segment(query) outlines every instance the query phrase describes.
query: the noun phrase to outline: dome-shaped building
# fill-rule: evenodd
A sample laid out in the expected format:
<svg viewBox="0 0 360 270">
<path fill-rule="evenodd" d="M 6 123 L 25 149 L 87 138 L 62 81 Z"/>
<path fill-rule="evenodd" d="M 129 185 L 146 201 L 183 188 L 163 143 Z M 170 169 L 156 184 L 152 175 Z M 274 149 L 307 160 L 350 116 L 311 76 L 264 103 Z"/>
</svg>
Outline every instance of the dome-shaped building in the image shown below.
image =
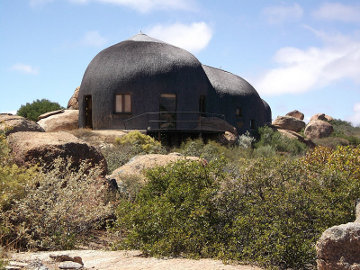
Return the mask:
<svg viewBox="0 0 360 270">
<path fill-rule="evenodd" d="M 218 117 L 238 128 L 239 133 L 254 127 L 259 126 L 271 121 L 271 110 L 251 85 L 241 78 L 228 72 L 202 65 L 195 56 L 185 50 L 155 39 L 151 38 L 144 34 L 139 34 L 131 38 L 105 49 L 96 55 L 86 69 L 79 91 L 79 126 L 97 129 L 137 129 L 151 131 L 167 131 L 199 132 L 203 130 L 201 120 L 205 117 Z M 206 127 L 206 132 L 222 132 L 218 124 L 212 128 Z"/>
</svg>

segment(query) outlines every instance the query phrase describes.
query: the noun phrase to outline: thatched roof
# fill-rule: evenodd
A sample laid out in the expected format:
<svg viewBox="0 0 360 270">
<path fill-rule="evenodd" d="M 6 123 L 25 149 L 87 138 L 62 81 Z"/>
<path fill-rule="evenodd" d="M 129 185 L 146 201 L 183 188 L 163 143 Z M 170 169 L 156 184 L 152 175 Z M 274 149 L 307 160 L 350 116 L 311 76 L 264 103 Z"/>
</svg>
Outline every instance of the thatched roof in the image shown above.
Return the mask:
<svg viewBox="0 0 360 270">
<path fill-rule="evenodd" d="M 226 94 L 240 96 L 259 96 L 256 90 L 245 80 L 239 76 L 233 74 L 229 72 L 216 68 L 205 65 L 202 66 L 211 84 L 215 90 L 219 94 Z"/>
<path fill-rule="evenodd" d="M 113 84 L 119 82 L 133 81 L 135 79 L 141 79 L 161 74 L 165 74 L 173 72 L 178 72 L 184 69 L 193 69 L 199 72 L 203 72 L 199 61 L 190 53 L 185 50 L 153 39 L 143 34 L 138 34 L 130 39 L 116 44 L 100 52 L 90 63 L 85 73 L 81 87 L 85 88 L 96 85 L 100 82 L 106 84 L 94 88 L 99 89 L 109 88 L 109 84 Z"/>
</svg>

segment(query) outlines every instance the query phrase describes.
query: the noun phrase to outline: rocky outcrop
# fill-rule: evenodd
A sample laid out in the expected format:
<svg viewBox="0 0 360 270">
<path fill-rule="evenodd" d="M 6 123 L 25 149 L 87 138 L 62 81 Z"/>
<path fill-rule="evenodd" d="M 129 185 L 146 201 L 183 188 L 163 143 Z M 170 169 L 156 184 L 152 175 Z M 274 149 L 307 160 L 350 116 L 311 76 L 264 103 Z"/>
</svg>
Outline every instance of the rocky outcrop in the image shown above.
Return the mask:
<svg viewBox="0 0 360 270">
<path fill-rule="evenodd" d="M 115 179 L 119 185 L 121 182 L 121 178 L 125 176 L 129 176 L 130 175 L 138 177 L 145 182 L 147 180 L 143 174 L 144 170 L 153 168 L 157 166 L 164 166 L 170 163 L 175 162 L 179 160 L 201 160 L 197 157 L 186 157 L 178 153 L 172 153 L 167 155 L 156 154 L 140 155 L 133 158 L 126 164 L 117 169 L 111 174 L 110 179 Z"/>
<path fill-rule="evenodd" d="M 78 168 L 83 161 L 87 160 L 89 167 L 93 167 L 97 166 L 100 170 L 101 174 L 105 175 L 107 170 L 107 164 L 102 154 L 94 147 L 89 145 L 83 141 L 66 132 L 19 132 L 11 134 L 8 138 L 8 141 L 15 163 L 21 166 L 23 165 L 28 166 L 39 164 L 46 170 L 53 170 L 54 160 L 58 158 L 67 159 L 71 159 L 71 168 Z"/>
<path fill-rule="evenodd" d="M 297 132 L 301 131 L 304 127 L 305 129 L 305 123 L 302 121 L 294 117 L 288 116 L 279 116 L 273 121 L 272 125 L 280 129 L 291 130 Z"/>
<path fill-rule="evenodd" d="M 38 118 L 38 121 L 42 119 L 46 118 L 53 115 L 59 114 L 64 112 L 63 108 L 62 110 L 58 110 L 44 113 L 45 114 L 41 114 Z"/>
<path fill-rule="evenodd" d="M 200 117 L 199 128 L 201 130 L 210 130 L 227 131 L 235 135 L 236 136 L 238 135 L 237 130 L 237 129 L 226 121 L 220 118 L 216 117 Z"/>
<path fill-rule="evenodd" d="M 44 129 L 39 125 L 35 122 L 28 120 L 23 117 L 15 115 L 9 114 L 0 114 L 0 130 L 4 132 L 7 136 L 13 133 L 18 132 L 25 131 L 44 132 Z"/>
<path fill-rule="evenodd" d="M 317 254 L 317 262 L 318 270 L 345 270 L 360 269 L 360 224 L 355 222 L 332 227 L 326 230 L 318 241 L 316 246 Z"/>
<path fill-rule="evenodd" d="M 329 123 L 325 121 L 319 120 L 312 120 L 314 121 L 310 121 L 308 125 L 306 127 L 304 133 L 307 138 L 314 139 L 324 138 L 325 137 L 329 137 L 334 130 L 332 125 Z"/>
<path fill-rule="evenodd" d="M 77 129 L 78 127 L 78 123 L 79 111 L 77 110 L 65 110 L 63 111 L 58 111 L 51 113 L 53 114 L 49 113 L 47 117 L 43 117 L 42 119 L 38 121 L 38 123 L 46 132 L 63 131 Z"/>
<path fill-rule="evenodd" d="M 300 120 L 304 120 L 304 114 L 297 110 L 293 110 L 295 111 L 292 111 L 286 114 L 286 116 L 288 116 L 296 118 Z"/>
<path fill-rule="evenodd" d="M 313 115 L 310 120 L 310 122 L 318 120 L 326 121 L 328 122 L 334 120 L 334 118 L 330 116 L 323 113 L 319 113 L 314 115 Z"/>
<path fill-rule="evenodd" d="M 331 227 L 324 232 L 316 244 L 317 260 L 317 266 L 318 270 L 347 270 L 360 269 L 360 237 L 359 208 L 360 206 L 358 202 L 356 209 L 356 218 L 355 222 L 351 222 L 349 223 Z"/>
<path fill-rule="evenodd" d="M 228 131 L 225 131 L 224 133 L 218 136 L 218 140 L 221 144 L 228 145 L 234 145 L 237 141 L 238 137 L 234 134 Z"/>
<path fill-rule="evenodd" d="M 74 92 L 74 93 L 68 102 L 67 107 L 67 109 L 72 110 L 79 110 L 78 100 L 78 96 L 80 88 L 81 87 L 77 87 Z"/>
<path fill-rule="evenodd" d="M 308 147 L 313 148 L 316 146 L 310 139 L 306 138 L 305 138 L 299 134 L 295 132 L 290 130 L 278 129 L 277 129 L 282 135 L 290 139 L 295 139 L 301 142 L 302 143 L 306 144 Z"/>
</svg>

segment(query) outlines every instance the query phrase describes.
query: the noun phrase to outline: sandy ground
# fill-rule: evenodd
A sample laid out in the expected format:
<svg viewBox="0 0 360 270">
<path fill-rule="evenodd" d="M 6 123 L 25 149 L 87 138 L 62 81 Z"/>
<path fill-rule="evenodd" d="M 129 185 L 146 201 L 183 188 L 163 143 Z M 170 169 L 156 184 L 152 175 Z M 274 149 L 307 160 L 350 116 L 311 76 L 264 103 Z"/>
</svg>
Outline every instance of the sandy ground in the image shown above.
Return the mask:
<svg viewBox="0 0 360 270">
<path fill-rule="evenodd" d="M 205 270 L 261 270 L 258 267 L 246 265 L 233 265 L 223 264 L 221 261 L 209 259 L 191 260 L 192 259 L 176 258 L 166 259 L 148 258 L 141 256 L 141 251 L 111 251 L 89 250 L 75 250 L 73 251 L 43 252 L 29 253 L 15 253 L 9 254 L 9 259 L 19 262 L 25 262 L 31 264 L 32 262 L 39 261 L 50 270 L 59 269 L 56 262 L 55 264 L 48 255 L 53 254 L 57 255 L 62 254 L 66 254 L 72 256 L 80 256 L 84 263 L 84 269 L 105 270 L 130 270 L 147 269 L 170 270 L 193 270 L 198 269 Z M 27 268 L 31 270 L 35 268 Z"/>
</svg>

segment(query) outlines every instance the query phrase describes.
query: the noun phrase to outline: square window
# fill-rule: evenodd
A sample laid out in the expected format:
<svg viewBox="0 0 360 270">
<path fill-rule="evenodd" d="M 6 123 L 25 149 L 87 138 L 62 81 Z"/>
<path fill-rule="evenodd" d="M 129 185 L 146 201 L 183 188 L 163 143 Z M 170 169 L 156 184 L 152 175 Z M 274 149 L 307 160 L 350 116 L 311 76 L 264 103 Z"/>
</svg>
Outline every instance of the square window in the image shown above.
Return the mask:
<svg viewBox="0 0 360 270">
<path fill-rule="evenodd" d="M 115 112 L 118 113 L 129 113 L 132 111 L 131 100 L 131 95 L 129 94 L 117 94 L 115 98 Z"/>
</svg>

